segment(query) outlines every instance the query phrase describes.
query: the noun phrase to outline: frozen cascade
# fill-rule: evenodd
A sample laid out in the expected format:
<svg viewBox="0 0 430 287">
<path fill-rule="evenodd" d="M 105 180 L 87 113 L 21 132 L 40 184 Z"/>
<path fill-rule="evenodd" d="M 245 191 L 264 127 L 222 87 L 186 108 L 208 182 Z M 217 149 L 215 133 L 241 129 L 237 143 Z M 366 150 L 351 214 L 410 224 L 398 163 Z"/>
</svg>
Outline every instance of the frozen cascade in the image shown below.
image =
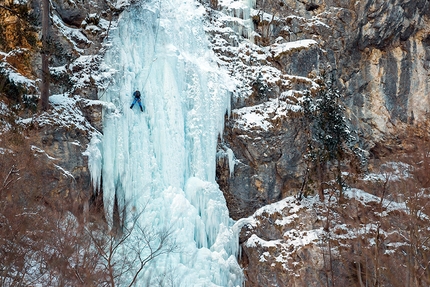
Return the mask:
<svg viewBox="0 0 430 287">
<path fill-rule="evenodd" d="M 108 102 L 103 115 L 104 133 L 101 141 L 92 140 L 88 152 L 96 156 L 88 161 L 96 187 L 102 181 L 104 201 L 108 219 L 113 217 L 115 203 L 125 225 L 130 226 L 136 219 L 139 225 L 156 231 L 169 230 L 179 249 L 152 260 L 139 275 L 136 286 L 161 286 L 242 286 L 243 275 L 236 259 L 238 248 L 237 232 L 233 230 L 233 222 L 229 217 L 225 200 L 215 181 L 216 152 L 217 138 L 223 128 L 225 114 L 229 111 L 230 100 L 228 75 L 217 66 L 216 59 L 203 28 L 204 9 L 198 2 L 191 0 L 151 0 L 144 3 L 135 4 L 122 14 L 118 26 L 110 34 L 111 48 L 105 53 L 104 66 L 116 72 L 103 99 Z M 131 111 L 132 94 L 138 88 L 141 92 L 145 113 L 141 112 L 137 104 Z M 132 270 L 118 282 L 119 286 L 126 286 L 136 271 Z M 149 252 L 128 247 L 122 253 L 133 257 L 133 252 Z M 139 235 L 135 228 L 128 241 L 139 243 Z"/>
</svg>

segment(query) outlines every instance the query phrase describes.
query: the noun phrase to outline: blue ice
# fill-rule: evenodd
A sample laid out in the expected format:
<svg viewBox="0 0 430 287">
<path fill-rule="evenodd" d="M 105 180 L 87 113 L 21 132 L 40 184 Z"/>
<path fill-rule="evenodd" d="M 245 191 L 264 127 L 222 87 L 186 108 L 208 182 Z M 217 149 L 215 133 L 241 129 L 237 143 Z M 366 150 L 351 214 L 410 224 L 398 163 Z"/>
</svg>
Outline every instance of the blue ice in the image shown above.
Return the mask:
<svg viewBox="0 0 430 287">
<path fill-rule="evenodd" d="M 238 244 L 237 232 L 233 230 L 225 200 L 215 181 L 216 152 L 217 140 L 223 128 L 225 115 L 229 110 L 231 86 L 227 73 L 218 67 L 217 61 L 203 28 L 204 9 L 198 2 L 190 0 L 163 0 L 135 4 L 122 14 L 119 24 L 111 33 L 109 40 L 112 44 L 104 58 L 104 65 L 117 71 L 107 89 L 104 100 L 110 103 L 103 111 L 103 135 L 100 141 L 93 140 L 89 150 L 96 156 L 89 161 L 96 188 L 102 183 L 105 209 L 111 225 L 115 198 L 125 228 L 132 228 L 136 222 L 142 229 L 157 233 L 168 229 L 171 233 L 170 238 L 178 247 L 175 251 L 155 258 L 139 274 L 136 286 L 241 286 L 243 278 L 241 270 L 237 262 Z M 136 253 L 149 251 L 142 247 L 140 232 L 135 229 L 117 257 L 135 258 Z M 141 112 L 137 105 L 131 110 L 132 94 L 137 89 L 141 91 L 145 113 Z M 137 269 L 133 269 L 117 278 L 119 286 L 127 286 Z"/>
</svg>

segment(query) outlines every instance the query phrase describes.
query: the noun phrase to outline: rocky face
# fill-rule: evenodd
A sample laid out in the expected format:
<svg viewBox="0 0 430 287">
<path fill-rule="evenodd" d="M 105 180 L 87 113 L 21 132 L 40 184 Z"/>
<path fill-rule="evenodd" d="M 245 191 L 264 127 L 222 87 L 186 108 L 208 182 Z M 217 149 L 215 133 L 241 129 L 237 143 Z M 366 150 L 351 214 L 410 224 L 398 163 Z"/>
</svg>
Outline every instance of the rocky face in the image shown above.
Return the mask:
<svg viewBox="0 0 430 287">
<path fill-rule="evenodd" d="M 324 252 L 318 244 L 318 237 L 323 234 L 322 230 L 323 224 L 317 209 L 308 208 L 307 203 L 301 205 L 292 196 L 275 204 L 262 208 L 251 217 L 238 222 L 243 225 L 240 240 L 242 244 L 242 260 L 247 279 L 246 286 L 322 286 L 321 282 L 326 281 L 323 272 L 325 264 Z"/>
<path fill-rule="evenodd" d="M 256 45 L 240 45 L 227 51 L 240 60 L 234 61 L 224 55 L 232 74 L 238 77 L 245 87 L 239 87 L 233 96 L 231 116 L 227 119 L 226 128 L 220 144 L 217 171 L 218 182 L 226 197 L 231 216 L 235 219 L 251 216 L 244 220 L 240 240 L 243 251 L 242 263 L 247 277 L 246 286 L 325 286 L 327 279 L 324 251 L 318 247 L 318 240 L 324 241 L 323 234 L 315 235 L 316 242 L 308 241 L 310 235 L 309 230 L 323 229 L 320 215 L 301 209 L 294 216 L 290 211 L 295 204 L 292 196 L 282 211 L 273 213 L 265 212 L 265 206 L 297 192 L 303 182 L 301 177 L 304 173 L 303 155 L 306 145 L 299 114 L 301 99 L 305 90 L 312 91 L 317 87 L 315 79 L 325 71 L 331 71 L 338 80 L 337 86 L 343 96 L 342 100 L 346 106 L 351 128 L 359 138 L 357 145 L 370 153 L 371 158 L 381 156 L 380 151 L 391 153 L 397 148 L 384 147 L 381 142 L 427 117 L 430 104 L 428 79 L 429 71 L 429 14 L 430 4 L 426 1 L 375 1 L 371 0 L 355 1 L 287 1 L 257 1 L 255 8 L 249 13 L 255 32 L 252 38 Z M 338 275 L 344 272 L 345 263 L 334 260 L 332 266 Z M 356 279 L 340 284 L 344 286 L 359 286 Z M 231 41 L 231 34 L 221 36 Z M 352 212 L 349 216 L 361 218 Z M 222 42 L 215 37 L 215 44 Z M 303 242 L 298 249 L 296 242 Z M 340 236 L 345 231 L 338 230 Z M 220 10 L 230 11 L 227 7 Z"/>
<path fill-rule="evenodd" d="M 329 285 L 348 286 L 365 286 L 366 282 L 370 283 L 369 276 L 378 277 L 382 285 L 391 286 L 405 284 L 405 274 L 409 272 L 407 267 L 408 257 L 404 248 L 407 244 L 403 239 L 408 237 L 406 225 L 413 221 L 413 215 L 405 211 L 404 204 L 367 193 L 361 190 L 351 189 L 346 192 L 349 204 L 343 205 L 333 200 L 322 202 L 315 196 L 306 198 L 300 201 L 293 197 L 288 197 L 278 202 L 261 208 L 251 217 L 239 220 L 237 224 L 243 227 L 240 236 L 242 251 L 242 262 L 247 279 L 244 286 L 325 286 Z M 424 286 L 428 284 L 418 280 L 414 286 Z M 427 223 L 420 221 L 419 225 Z"/>
<path fill-rule="evenodd" d="M 252 89 L 239 91 L 234 97 L 232 115 L 227 121 L 223 145 L 231 149 L 236 159 L 233 173 L 226 172 L 226 161 L 220 160 L 218 168 L 218 178 L 222 190 L 235 201 L 232 205 L 245 207 L 230 210 L 234 219 L 252 214 L 256 207 L 279 200 L 299 187 L 301 182 L 300 176 L 303 172 L 302 153 L 306 144 L 298 126 L 294 108 L 285 113 L 276 108 L 271 112 L 265 112 L 270 108 L 281 103 L 293 105 L 300 104 L 301 91 L 315 89 L 315 79 L 324 71 L 331 71 L 338 80 L 337 85 L 343 96 L 351 126 L 360 138 L 359 146 L 368 151 L 377 142 L 414 122 L 423 120 L 427 115 L 430 105 L 428 78 L 429 22 L 430 4 L 426 1 L 319 1 L 258 1 L 250 16 L 256 33 L 253 38 L 257 46 L 241 46 L 236 52 L 241 62 L 235 64 L 235 68 L 248 75 L 247 79 L 241 79 Z M 245 116 L 245 110 L 253 107 L 256 115 L 252 120 Z"/>
<path fill-rule="evenodd" d="M 93 188 L 88 168 L 87 157 L 84 152 L 92 135 L 102 131 L 101 117 L 102 105 L 98 100 L 98 85 L 96 76 L 101 55 L 102 43 L 122 8 L 117 9 L 107 1 L 78 2 L 62 1 L 51 2 L 49 67 L 51 74 L 50 82 L 51 108 L 47 113 L 34 114 L 37 103 L 22 101 L 23 93 L 31 99 L 33 94 L 38 94 L 38 84 L 37 80 L 40 76 L 40 48 L 41 2 L 36 0 L 26 2 L 6 1 L 0 11 L 0 59 L 1 63 L 0 100 L 10 105 L 7 109 L 1 105 L 0 129 L 6 132 L 10 123 L 17 125 L 11 129 L 23 130 L 29 151 L 10 147 L 13 152 L 19 152 L 16 156 L 34 157 L 36 166 L 23 166 L 20 173 L 22 177 L 15 187 L 23 192 L 28 192 L 42 198 L 62 198 L 66 207 L 81 212 L 88 207 L 88 203 L 93 194 Z M 54 97 L 62 97 L 65 99 L 57 102 Z M 14 121 L 20 117 L 28 119 Z M 6 133 L 0 137 L 8 137 Z M 7 77 L 14 79 L 10 82 Z M 2 115 L 8 115 L 9 119 Z"/>
</svg>

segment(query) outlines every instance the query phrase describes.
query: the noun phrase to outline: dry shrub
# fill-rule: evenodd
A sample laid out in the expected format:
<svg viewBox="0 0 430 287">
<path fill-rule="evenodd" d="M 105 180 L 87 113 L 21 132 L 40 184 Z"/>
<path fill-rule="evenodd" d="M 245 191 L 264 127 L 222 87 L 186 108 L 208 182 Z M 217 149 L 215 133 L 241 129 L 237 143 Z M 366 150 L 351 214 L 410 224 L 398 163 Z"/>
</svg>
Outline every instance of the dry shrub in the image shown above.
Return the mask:
<svg viewBox="0 0 430 287">
<path fill-rule="evenodd" d="M 78 214 L 74 215 L 68 211 L 69 207 L 59 197 L 52 197 L 44 193 L 43 187 L 47 180 L 46 175 L 40 172 L 40 159 L 34 156 L 29 144 L 25 137 L 20 134 L 1 134 L 0 143 L 0 268 L 0 286 L 30 286 L 40 284 L 44 286 L 97 286 L 105 279 L 105 271 L 100 266 L 100 257 L 98 253 L 92 246 L 91 240 L 84 231 L 84 218 Z M 99 230 L 103 231 L 102 220 L 92 224 L 100 225 Z"/>
<path fill-rule="evenodd" d="M 349 282 L 347 286 L 430 286 L 430 231 L 428 224 L 430 213 L 430 139 L 428 125 L 410 126 L 406 132 L 400 134 L 384 144 L 389 147 L 390 153 L 381 144 L 378 158 L 373 160 L 373 171 L 384 175 L 380 181 L 359 181 L 355 186 L 380 198 L 379 202 L 372 205 L 366 204 L 367 212 L 357 210 L 352 227 L 358 230 L 364 226 L 372 226 L 372 230 L 364 233 L 357 232 L 355 237 L 347 240 L 346 245 L 352 247 L 341 251 L 339 259 L 342 263 L 343 268 L 336 278 L 336 285 L 341 286 L 349 278 L 353 278 L 353 285 Z M 396 170 L 396 163 L 400 163 L 401 171 Z M 393 210 L 394 206 L 399 207 Z"/>
<path fill-rule="evenodd" d="M 62 196 L 45 191 L 52 178 L 50 172 L 42 172 L 47 168 L 42 164 L 47 164 L 43 157 L 35 156 L 27 139 L 19 134 L 2 134 L 0 140 L 1 155 L 0 168 L 0 286 L 86 286 L 115 286 L 119 283 L 123 286 L 132 286 L 149 263 L 156 257 L 176 251 L 178 247 L 172 235 L 172 229 L 155 230 L 152 226 L 143 226 L 138 223 L 140 215 L 133 219 L 131 229 L 130 224 L 118 226 L 117 232 L 112 232 L 107 225 L 103 215 L 102 194 L 89 199 L 93 209 L 88 212 L 76 208 Z M 130 251 L 125 255 L 120 252 L 124 249 Z"/>
</svg>

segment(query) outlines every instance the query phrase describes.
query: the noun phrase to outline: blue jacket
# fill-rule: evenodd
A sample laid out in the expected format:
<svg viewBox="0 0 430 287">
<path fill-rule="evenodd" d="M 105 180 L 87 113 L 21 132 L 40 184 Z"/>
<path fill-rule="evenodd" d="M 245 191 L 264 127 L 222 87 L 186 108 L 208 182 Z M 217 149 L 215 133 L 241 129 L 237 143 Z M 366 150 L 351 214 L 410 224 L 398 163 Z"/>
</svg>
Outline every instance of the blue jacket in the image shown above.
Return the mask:
<svg viewBox="0 0 430 287">
<path fill-rule="evenodd" d="M 135 91 L 133 94 L 134 97 L 138 99 L 140 99 L 141 95 L 142 94 L 138 91 Z"/>
</svg>

